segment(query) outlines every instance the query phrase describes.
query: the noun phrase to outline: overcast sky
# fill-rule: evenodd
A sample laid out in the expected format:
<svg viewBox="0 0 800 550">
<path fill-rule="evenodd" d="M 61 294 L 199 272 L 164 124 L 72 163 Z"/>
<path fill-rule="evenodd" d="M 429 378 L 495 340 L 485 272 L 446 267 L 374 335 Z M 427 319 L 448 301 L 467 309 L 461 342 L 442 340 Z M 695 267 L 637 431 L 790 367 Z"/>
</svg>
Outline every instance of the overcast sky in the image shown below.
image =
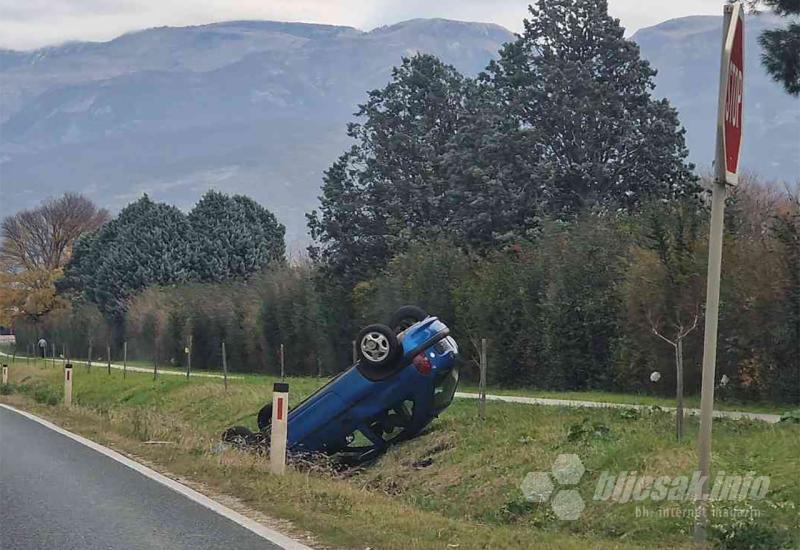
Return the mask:
<svg viewBox="0 0 800 550">
<path fill-rule="evenodd" d="M 27 49 L 74 40 L 105 41 L 128 31 L 157 26 L 183 26 L 237 19 L 263 19 L 348 25 L 367 30 L 382 25 L 419 17 L 440 17 L 470 21 L 493 22 L 519 32 L 530 0 L 0 0 L 0 48 Z M 609 0 L 611 14 L 621 19 L 629 34 L 642 27 L 653 25 L 670 18 L 702 14 L 721 14 L 724 0 Z"/>
</svg>

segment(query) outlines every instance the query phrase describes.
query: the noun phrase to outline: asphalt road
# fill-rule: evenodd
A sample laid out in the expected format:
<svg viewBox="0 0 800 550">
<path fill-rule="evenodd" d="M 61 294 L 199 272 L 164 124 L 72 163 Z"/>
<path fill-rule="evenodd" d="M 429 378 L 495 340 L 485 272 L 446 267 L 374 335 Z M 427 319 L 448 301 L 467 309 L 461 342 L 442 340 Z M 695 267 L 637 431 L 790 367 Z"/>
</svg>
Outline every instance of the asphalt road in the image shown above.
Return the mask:
<svg viewBox="0 0 800 550">
<path fill-rule="evenodd" d="M 0 407 L 0 550 L 28 550 L 159 549 L 182 550 L 229 549 L 243 550 L 280 548 L 249 530 L 110 458 L 15 412 Z"/>
</svg>

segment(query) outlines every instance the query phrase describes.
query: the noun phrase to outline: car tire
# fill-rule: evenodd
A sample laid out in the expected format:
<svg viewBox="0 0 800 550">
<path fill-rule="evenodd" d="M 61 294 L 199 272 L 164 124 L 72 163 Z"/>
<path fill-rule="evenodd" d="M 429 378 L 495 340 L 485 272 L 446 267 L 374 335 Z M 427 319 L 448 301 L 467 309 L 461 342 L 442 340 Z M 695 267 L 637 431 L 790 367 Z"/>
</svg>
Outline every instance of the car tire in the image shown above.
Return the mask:
<svg viewBox="0 0 800 550">
<path fill-rule="evenodd" d="M 261 408 L 258 413 L 257 418 L 257 424 L 260 430 L 263 431 L 268 428 L 271 424 L 273 404 L 270 402 Z"/>
<path fill-rule="evenodd" d="M 373 324 L 363 328 L 359 333 L 356 340 L 357 346 L 357 355 L 360 363 L 373 369 L 383 369 L 392 366 L 396 361 L 400 353 L 401 349 L 395 333 L 390 327 L 380 324 Z"/>
<path fill-rule="evenodd" d="M 233 426 L 233 427 L 226 429 L 223 433 L 221 438 L 224 442 L 236 445 L 243 446 L 251 443 L 254 435 L 252 431 L 243 426 Z"/>
<path fill-rule="evenodd" d="M 405 330 L 414 324 L 423 320 L 428 317 L 427 312 L 421 308 L 413 305 L 407 305 L 399 308 L 392 316 L 390 320 L 389 325 L 394 331 L 396 335 Z"/>
</svg>

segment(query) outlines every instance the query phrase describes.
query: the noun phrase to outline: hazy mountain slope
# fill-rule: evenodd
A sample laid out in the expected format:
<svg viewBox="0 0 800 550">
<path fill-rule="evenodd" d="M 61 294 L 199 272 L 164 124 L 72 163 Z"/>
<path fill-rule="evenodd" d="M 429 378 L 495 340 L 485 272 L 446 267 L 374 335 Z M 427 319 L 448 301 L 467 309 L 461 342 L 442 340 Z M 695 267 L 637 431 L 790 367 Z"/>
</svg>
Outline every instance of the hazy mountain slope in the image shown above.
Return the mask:
<svg viewBox="0 0 800 550">
<path fill-rule="evenodd" d="M 0 217 L 67 190 L 82 190 L 103 206 L 117 209 L 144 192 L 188 209 L 208 187 L 249 194 L 273 210 L 287 226 L 289 240 L 296 246 L 305 239 L 304 213 L 315 206 L 323 170 L 348 146 L 344 128 L 368 90 L 383 85 L 402 56 L 419 51 L 434 53 L 470 76 L 480 71 L 512 35 L 497 25 L 436 20 L 411 20 L 365 32 L 347 27 L 293 23 L 243 21 L 182 28 L 158 28 L 127 34 L 106 43 L 74 43 L 27 52 L 0 51 Z M 656 95 L 670 97 L 687 129 L 692 158 L 701 168 L 709 167 L 713 152 L 721 19 L 716 17 L 687 17 L 642 30 L 633 37 L 658 71 Z M 800 103 L 784 94 L 780 86 L 770 81 L 759 64 L 758 33 L 780 21 L 771 16 L 748 17 L 747 46 L 746 131 L 743 165 L 767 177 L 795 179 L 800 172 Z"/>
<path fill-rule="evenodd" d="M 687 139 L 692 159 L 701 171 L 710 169 L 714 154 L 716 117 L 722 25 L 720 17 L 697 16 L 672 20 L 637 32 L 632 38 L 639 44 L 643 54 L 659 72 L 657 76 L 657 95 L 666 97 L 678 108 L 681 121 L 687 129 Z M 781 19 L 769 14 L 746 18 L 744 148 L 742 154 L 743 167 L 763 177 L 795 181 L 800 180 L 800 100 L 785 94 L 782 87 L 771 80 L 759 62 L 761 51 L 757 41 L 761 31 L 785 24 Z"/>
<path fill-rule="evenodd" d="M 438 20 L 412 20 L 365 33 L 351 28 L 271 22 L 235 22 L 187 28 L 155 29 L 134 33 L 103 44 L 74 44 L 27 53 L 7 52 L 0 56 L 0 76 L 4 81 L 4 115 L 0 143 L 3 196 L 1 216 L 65 189 L 82 189 L 105 206 L 117 209 L 145 190 L 186 209 L 209 187 L 247 193 L 274 210 L 287 226 L 290 241 L 305 238 L 304 213 L 315 206 L 322 172 L 347 146 L 345 126 L 369 89 L 384 85 L 402 56 L 419 51 L 433 53 L 470 75 L 479 72 L 512 34 L 496 25 Z"/>
</svg>

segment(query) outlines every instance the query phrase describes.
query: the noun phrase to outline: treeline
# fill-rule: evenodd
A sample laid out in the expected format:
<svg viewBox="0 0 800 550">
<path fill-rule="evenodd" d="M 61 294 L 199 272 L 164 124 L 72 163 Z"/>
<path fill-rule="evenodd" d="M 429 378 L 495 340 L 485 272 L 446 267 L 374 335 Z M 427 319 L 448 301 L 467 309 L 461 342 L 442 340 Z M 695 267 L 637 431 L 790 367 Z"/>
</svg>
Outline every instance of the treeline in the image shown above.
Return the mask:
<svg viewBox="0 0 800 550">
<path fill-rule="evenodd" d="M 674 393 L 674 350 L 654 334 L 654 329 L 667 336 L 697 323 L 684 342 L 687 392 L 699 390 L 706 255 L 707 211 L 671 211 L 656 202 L 635 215 L 587 213 L 571 223 L 545 219 L 537 242 L 510 246 L 487 254 L 472 253 L 448 239 L 414 243 L 376 275 L 348 290 L 326 281 L 319 269 L 309 265 L 274 267 L 245 281 L 153 287 L 136 296 L 129 305 L 124 324 L 129 356 L 184 368 L 189 335 L 193 342 L 193 368 L 221 368 L 221 341 L 225 341 L 232 370 L 278 374 L 278 348 L 284 343 L 287 373 L 332 375 L 349 365 L 351 339 L 362 324 L 384 320 L 399 304 L 416 303 L 442 318 L 451 326 L 467 362 L 474 360 L 480 337 L 490 340 L 489 381 L 496 384 L 558 390 L 598 389 L 668 394 Z M 723 396 L 798 402 L 800 387 L 800 198 L 777 188 L 751 183 L 738 188 L 729 203 L 723 274 L 717 377 L 731 380 L 719 390 Z M 48 315 L 38 326 L 18 325 L 20 346 L 42 335 L 61 346 L 67 344 L 75 357 L 85 357 L 91 339 L 95 358 L 104 358 L 108 341 L 117 360 L 122 352 L 108 324 L 95 306 L 86 305 Z M 649 380 L 653 370 L 663 374 L 658 384 Z M 465 375 L 474 375 L 474 366 L 465 365 Z M 678 295 L 674 282 L 683 278 Z"/>
<path fill-rule="evenodd" d="M 284 226 L 278 222 L 272 213 L 248 197 L 208 191 L 187 215 L 173 206 L 154 202 L 146 195 L 126 207 L 118 216 L 101 227 L 98 231 L 87 233 L 77 240 L 72 257 L 65 269 L 63 278 L 57 286 L 62 293 L 77 292 L 99 307 L 106 317 L 119 319 L 125 314 L 131 297 L 150 286 L 197 282 L 217 282 L 246 277 L 271 264 L 284 262 L 285 258 Z"/>
</svg>

